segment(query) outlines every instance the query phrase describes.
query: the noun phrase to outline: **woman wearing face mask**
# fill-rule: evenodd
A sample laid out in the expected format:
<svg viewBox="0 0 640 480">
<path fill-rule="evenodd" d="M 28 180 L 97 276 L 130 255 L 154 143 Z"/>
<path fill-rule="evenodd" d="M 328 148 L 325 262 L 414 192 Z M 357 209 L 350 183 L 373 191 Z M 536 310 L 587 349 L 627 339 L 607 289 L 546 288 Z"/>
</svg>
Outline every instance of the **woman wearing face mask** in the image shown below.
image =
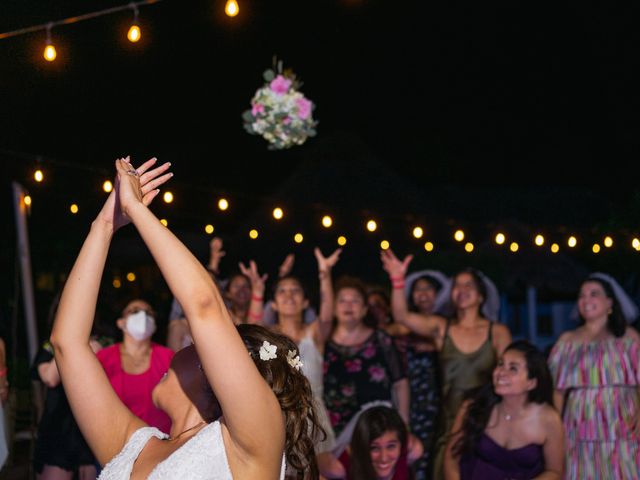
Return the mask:
<svg viewBox="0 0 640 480">
<path fill-rule="evenodd" d="M 168 370 L 174 351 L 150 340 L 156 329 L 155 314 L 150 305 L 144 300 L 134 299 L 127 304 L 117 322 L 117 326 L 123 333 L 123 340 L 98 352 L 97 356 L 105 371 L 113 388 L 123 403 L 137 416 L 151 426 L 156 427 L 166 434 L 170 431 L 171 422 L 168 416 L 152 403 L 151 392 Z"/>
</svg>

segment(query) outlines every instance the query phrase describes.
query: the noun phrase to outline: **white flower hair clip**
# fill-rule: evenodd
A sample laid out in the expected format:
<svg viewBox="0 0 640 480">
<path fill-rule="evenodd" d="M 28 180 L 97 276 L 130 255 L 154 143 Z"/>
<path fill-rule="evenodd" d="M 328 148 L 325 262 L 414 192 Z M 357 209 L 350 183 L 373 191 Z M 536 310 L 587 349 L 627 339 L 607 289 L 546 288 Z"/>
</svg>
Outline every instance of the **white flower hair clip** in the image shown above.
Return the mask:
<svg viewBox="0 0 640 480">
<path fill-rule="evenodd" d="M 266 361 L 271 359 L 275 359 L 277 355 L 276 354 L 277 346 L 271 344 L 265 340 L 260 348 L 259 353 L 261 360 Z"/>
<path fill-rule="evenodd" d="M 287 356 L 287 360 L 290 365 L 294 368 L 299 371 L 303 365 L 298 354 L 297 356 L 295 351 L 289 350 Z"/>
</svg>

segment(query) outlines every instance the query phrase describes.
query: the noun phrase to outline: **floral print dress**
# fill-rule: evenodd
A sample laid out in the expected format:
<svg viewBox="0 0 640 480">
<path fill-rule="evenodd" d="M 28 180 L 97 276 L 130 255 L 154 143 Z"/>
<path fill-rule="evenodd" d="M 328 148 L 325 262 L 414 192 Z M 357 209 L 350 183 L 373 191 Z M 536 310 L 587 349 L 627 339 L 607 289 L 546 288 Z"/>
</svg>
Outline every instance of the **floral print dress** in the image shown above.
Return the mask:
<svg viewBox="0 0 640 480">
<path fill-rule="evenodd" d="M 361 345 L 349 346 L 340 345 L 329 339 L 325 347 L 324 360 L 324 400 L 335 434 L 339 435 L 351 418 L 358 413 L 362 406 L 372 401 L 392 401 L 392 384 L 406 377 L 401 358 L 390 336 L 382 330 L 375 330 Z"/>
</svg>

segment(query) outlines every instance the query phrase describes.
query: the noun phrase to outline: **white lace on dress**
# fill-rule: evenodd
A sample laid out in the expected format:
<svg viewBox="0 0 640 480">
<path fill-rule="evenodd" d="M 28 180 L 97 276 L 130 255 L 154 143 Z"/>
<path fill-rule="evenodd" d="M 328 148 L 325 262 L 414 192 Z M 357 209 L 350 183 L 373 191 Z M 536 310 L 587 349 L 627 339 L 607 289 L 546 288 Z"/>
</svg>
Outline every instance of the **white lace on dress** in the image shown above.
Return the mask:
<svg viewBox="0 0 640 480">
<path fill-rule="evenodd" d="M 166 459 L 158 464 L 148 476 L 148 480 L 233 480 L 227 459 L 222 436 L 220 423 L 216 421 L 205 427 L 174 452 Z M 107 463 L 97 480 L 125 480 L 129 479 L 136 459 L 151 437 L 162 439 L 169 437 L 154 427 L 143 427 L 134 432 L 125 446 L 111 461 Z M 284 480 L 285 461 L 283 456 L 280 479 Z"/>
</svg>

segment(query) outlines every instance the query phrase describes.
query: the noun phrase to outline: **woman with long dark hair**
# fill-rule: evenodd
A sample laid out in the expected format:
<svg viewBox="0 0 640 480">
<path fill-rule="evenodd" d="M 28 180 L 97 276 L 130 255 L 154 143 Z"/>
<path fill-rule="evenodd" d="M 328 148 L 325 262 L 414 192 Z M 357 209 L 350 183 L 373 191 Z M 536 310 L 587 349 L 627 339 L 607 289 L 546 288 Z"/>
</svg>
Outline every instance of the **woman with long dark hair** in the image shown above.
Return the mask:
<svg viewBox="0 0 640 480">
<path fill-rule="evenodd" d="M 478 388 L 462 406 L 452 428 L 452 434 L 445 453 L 445 480 L 456 480 L 514 479 L 519 480 L 559 480 L 562 474 L 563 456 L 563 429 L 560 417 L 552 403 L 552 381 L 544 354 L 526 340 L 517 340 L 507 347 L 493 372 L 492 383 Z"/>
</svg>

